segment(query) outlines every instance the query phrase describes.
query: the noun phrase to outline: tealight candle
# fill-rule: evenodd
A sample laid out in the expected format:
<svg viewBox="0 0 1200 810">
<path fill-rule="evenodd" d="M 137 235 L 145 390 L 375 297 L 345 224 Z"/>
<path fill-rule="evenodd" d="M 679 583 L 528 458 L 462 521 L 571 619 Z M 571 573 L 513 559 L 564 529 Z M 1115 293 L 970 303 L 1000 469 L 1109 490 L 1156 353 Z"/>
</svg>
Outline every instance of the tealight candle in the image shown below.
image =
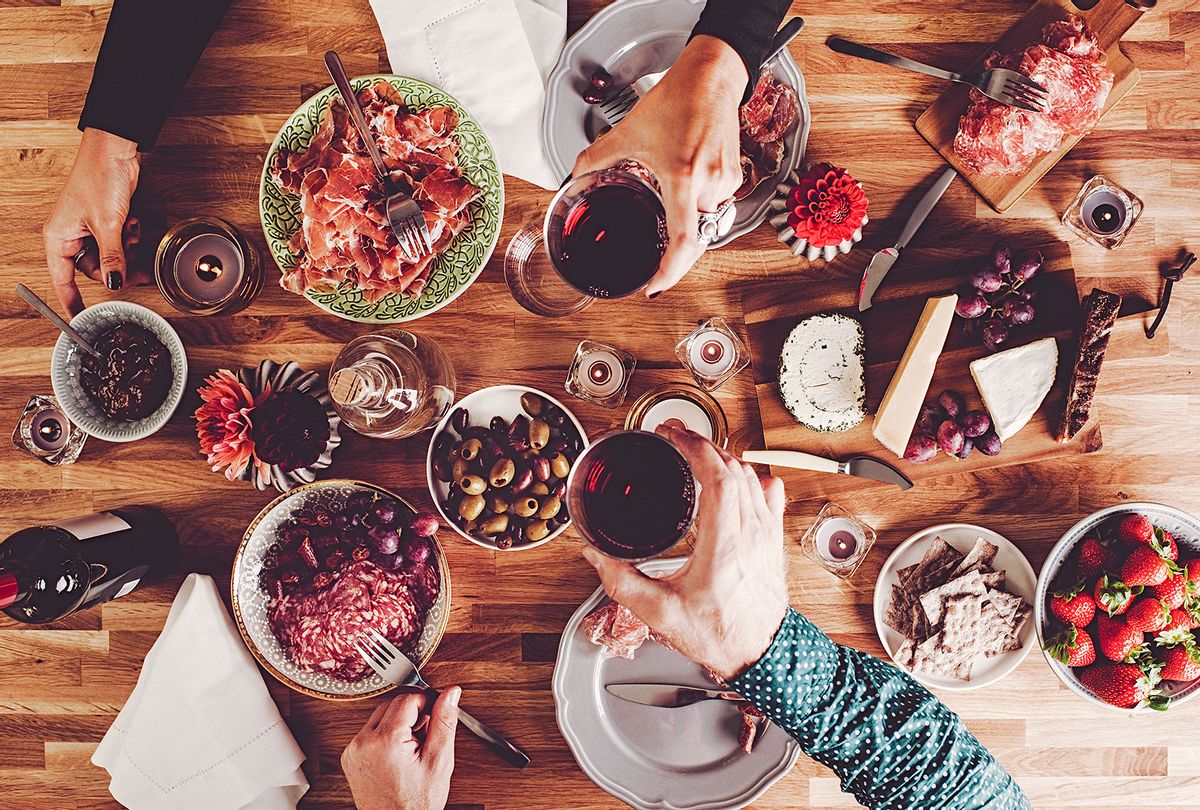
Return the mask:
<svg viewBox="0 0 1200 810">
<path fill-rule="evenodd" d="M 613 347 L 585 340 L 579 344 L 565 384 L 566 390 L 574 396 L 609 407 L 617 407 L 623 402 L 636 361 L 631 354 Z"/>
<path fill-rule="evenodd" d="M 1095 245 L 1108 249 L 1114 249 L 1122 243 L 1141 214 L 1143 206 L 1141 200 L 1126 190 L 1101 175 L 1095 175 L 1083 186 L 1062 218 L 1062 223 L 1079 236 Z"/>
<path fill-rule="evenodd" d="M 34 396 L 29 400 L 13 432 L 12 439 L 13 445 L 43 462 L 53 465 L 72 463 L 78 458 L 87 437 L 79 428 L 72 424 L 53 397 L 45 396 Z"/>
<path fill-rule="evenodd" d="M 625 424 L 626 429 L 652 431 L 662 425 L 690 430 L 724 447 L 728 438 L 728 426 L 727 419 L 719 403 L 700 388 L 689 384 L 665 384 L 646 392 L 631 408 Z"/>
<path fill-rule="evenodd" d="M 805 554 L 839 577 L 848 579 L 855 572 L 866 556 L 875 539 L 875 533 L 871 527 L 836 504 L 828 502 L 819 513 L 817 519 L 802 539 L 802 548 Z"/>
<path fill-rule="evenodd" d="M 724 319 L 714 317 L 700 323 L 698 327 L 676 346 L 677 356 L 703 390 L 715 390 L 749 363 L 749 354 L 744 344 Z"/>
<path fill-rule="evenodd" d="M 163 295 L 177 309 L 195 314 L 230 314 L 246 307 L 261 291 L 263 273 L 257 253 L 232 225 L 216 218 L 202 219 L 184 220 L 168 231 L 158 249 L 155 262 L 156 279 Z"/>
</svg>

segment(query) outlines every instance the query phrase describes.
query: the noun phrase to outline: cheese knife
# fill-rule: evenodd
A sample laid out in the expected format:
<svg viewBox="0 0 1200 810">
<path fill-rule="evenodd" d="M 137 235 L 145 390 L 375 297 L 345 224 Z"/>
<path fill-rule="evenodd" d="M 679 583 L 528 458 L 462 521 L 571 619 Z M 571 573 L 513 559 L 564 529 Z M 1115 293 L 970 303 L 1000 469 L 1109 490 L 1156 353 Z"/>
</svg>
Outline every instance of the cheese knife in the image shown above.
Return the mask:
<svg viewBox="0 0 1200 810">
<path fill-rule="evenodd" d="M 893 265 L 897 260 L 901 251 L 916 233 L 957 175 L 955 168 L 948 168 L 935 182 L 916 205 L 894 246 L 882 249 L 875 254 L 865 271 L 860 286 L 858 304 L 859 311 L 864 311 L 872 307 L 872 297 Z"/>
<path fill-rule="evenodd" d="M 835 474 L 845 474 L 893 484 L 904 490 L 912 488 L 914 484 L 907 476 L 886 462 L 867 456 L 855 456 L 843 462 L 799 451 L 783 450 L 743 451 L 742 460 L 746 462 Z"/>
<path fill-rule="evenodd" d="M 605 689 L 611 694 L 623 700 L 644 705 L 666 708 L 676 708 L 690 705 L 705 700 L 718 699 L 740 701 L 744 699 L 735 692 L 716 689 L 709 689 L 671 684 L 623 683 L 605 685 Z"/>
</svg>

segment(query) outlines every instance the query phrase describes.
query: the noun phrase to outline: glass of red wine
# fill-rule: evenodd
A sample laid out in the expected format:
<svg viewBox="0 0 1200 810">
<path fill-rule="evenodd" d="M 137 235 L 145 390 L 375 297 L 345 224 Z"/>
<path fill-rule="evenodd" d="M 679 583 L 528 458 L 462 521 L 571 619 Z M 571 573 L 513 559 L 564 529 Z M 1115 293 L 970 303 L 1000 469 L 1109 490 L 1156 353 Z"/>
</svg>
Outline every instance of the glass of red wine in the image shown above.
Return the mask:
<svg viewBox="0 0 1200 810">
<path fill-rule="evenodd" d="M 628 560 L 642 560 L 664 553 L 688 534 L 698 508 L 698 489 L 688 461 L 670 442 L 657 434 L 644 431 L 616 431 L 604 435 L 584 450 L 575 463 L 568 479 L 566 497 L 568 511 L 579 531 L 592 546 L 608 556 Z"/>
</svg>

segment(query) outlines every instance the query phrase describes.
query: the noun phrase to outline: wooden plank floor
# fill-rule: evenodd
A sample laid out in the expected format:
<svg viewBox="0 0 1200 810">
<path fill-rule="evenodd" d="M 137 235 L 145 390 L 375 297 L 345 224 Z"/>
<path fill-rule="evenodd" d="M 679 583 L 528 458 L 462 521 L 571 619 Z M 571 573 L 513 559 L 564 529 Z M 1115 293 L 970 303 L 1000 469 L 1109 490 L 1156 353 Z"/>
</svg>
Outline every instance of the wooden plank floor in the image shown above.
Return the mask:
<svg viewBox="0 0 1200 810">
<path fill-rule="evenodd" d="M 790 577 L 794 602 L 838 641 L 880 654 L 869 611 L 874 577 L 890 549 L 923 526 L 950 520 L 977 521 L 1014 539 L 1037 567 L 1057 537 L 1081 516 L 1104 506 L 1135 499 L 1162 501 L 1200 514 L 1200 380 L 1200 281 L 1197 276 L 1177 287 L 1168 357 L 1108 366 L 1098 394 L 1106 447 L 1098 454 L 937 480 L 902 496 L 841 499 L 880 528 L 881 544 L 852 583 L 842 585 L 805 561 L 796 542 L 822 504 L 798 490 L 789 493 Z M 1072 241 L 1079 281 L 1155 301 L 1159 268 L 1186 244 L 1200 249 L 1200 1 L 1165 0 L 1128 34 L 1128 53 L 1144 72 L 1142 82 L 1071 155 L 1003 217 L 993 213 L 961 182 L 953 185 L 916 240 L 921 246 L 965 239 L 964 259 L 984 250 L 998 233 L 1029 242 L 1068 237 L 1056 219 L 1086 177 L 1102 171 L 1141 195 L 1147 210 L 1127 244 L 1112 254 Z M 427 674 L 434 683 L 463 683 L 465 705 L 530 750 L 533 765 L 519 775 L 499 764 L 471 737 L 462 735 L 452 806 L 487 810 L 618 807 L 580 773 L 557 730 L 549 687 L 559 632 L 573 609 L 598 584 L 573 534 L 535 552 L 496 556 L 462 542 L 448 542 L 455 589 L 450 630 Z M 236 0 L 142 172 L 145 207 L 168 220 L 213 213 L 238 224 L 261 246 L 256 203 L 257 176 L 270 139 L 294 107 L 327 81 L 319 54 L 335 46 L 353 76 L 388 65 L 366 0 Z M 48 367 L 54 333 L 11 293 L 20 280 L 50 298 L 39 231 L 70 167 L 79 138 L 75 125 L 108 12 L 107 3 L 78 0 L 0 0 L 0 386 L 0 426 L 13 425 L 28 395 L 49 392 Z M 874 0 L 842 5 L 806 0 L 792 6 L 809 24 L 791 50 L 805 73 L 813 116 L 809 156 L 842 163 L 866 184 L 872 219 L 861 252 L 889 244 L 940 161 L 910 125 L 941 88 L 939 83 L 833 54 L 821 43 L 834 32 L 945 65 L 966 64 L 1024 10 L 1022 2 L 987 0 L 956 6 Z M 22 807 L 112 807 L 105 775 L 88 758 L 135 683 L 142 657 L 156 638 L 181 575 L 157 586 L 43 630 L 0 621 L 0 805 Z M 702 261 L 686 282 L 651 305 L 637 298 L 595 307 L 566 322 L 539 320 L 519 310 L 504 290 L 499 252 L 476 285 L 453 306 L 419 322 L 415 329 L 442 342 L 459 369 L 463 393 L 492 382 L 520 382 L 558 389 L 576 342 L 584 336 L 630 348 L 639 357 L 633 396 L 662 381 L 684 379 L 672 346 L 700 318 L 717 313 L 740 323 L 739 285 L 769 276 L 838 273 L 796 264 L 762 228 Z M 1114 806 L 1126 799 L 1157 806 L 1200 807 L 1200 746 L 1194 735 L 1200 704 L 1136 720 L 1092 709 L 1060 687 L 1036 650 L 1009 679 L 983 691 L 943 695 L 1024 786 L 1037 808 Z M 79 464 L 55 469 L 5 449 L 0 466 L 0 536 L 35 522 L 135 502 L 160 504 L 182 529 L 185 568 L 227 580 L 232 552 L 245 525 L 271 497 L 210 473 L 198 454 L 185 403 L 176 419 L 155 437 L 132 445 L 89 444 Z M 311 368 L 328 365 L 341 345 L 367 328 L 333 319 L 271 283 L 255 306 L 234 318 L 204 319 L 180 316 L 150 288 L 121 294 L 169 317 L 188 346 L 194 381 L 220 367 L 294 358 Z M 309 808 L 346 807 L 350 799 L 337 759 L 374 704 L 335 706 L 309 699 L 270 687 L 308 758 Z M 423 442 L 373 443 L 351 434 L 336 456 L 335 474 L 371 479 L 424 503 Z M 851 806 L 827 769 L 805 759 L 755 805 L 770 808 Z M 739 450 L 760 440 L 750 374 L 742 374 L 720 392 Z M 511 179 L 500 248 L 521 224 L 539 220 L 550 195 Z M 614 426 L 624 414 L 583 405 L 578 409 L 590 431 Z M 570 3 L 570 28 L 575 31 L 602 3 Z M 84 295 L 92 303 L 108 295 L 90 283 Z"/>
</svg>

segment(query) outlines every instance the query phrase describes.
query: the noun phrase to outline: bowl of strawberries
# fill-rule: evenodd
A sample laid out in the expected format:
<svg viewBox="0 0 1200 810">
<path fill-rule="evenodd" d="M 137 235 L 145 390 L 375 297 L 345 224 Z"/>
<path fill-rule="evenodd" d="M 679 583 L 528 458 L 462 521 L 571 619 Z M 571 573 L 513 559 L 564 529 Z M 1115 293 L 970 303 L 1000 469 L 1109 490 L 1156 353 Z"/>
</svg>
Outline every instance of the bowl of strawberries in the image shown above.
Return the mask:
<svg viewBox="0 0 1200 810">
<path fill-rule="evenodd" d="M 1162 710 L 1200 694 L 1200 521 L 1180 509 L 1142 501 L 1100 510 L 1075 524 L 1052 549 L 1039 575 L 1035 604 L 1035 623 L 1043 651 L 1052 670 L 1071 690 L 1090 702 L 1124 711 Z"/>
</svg>

